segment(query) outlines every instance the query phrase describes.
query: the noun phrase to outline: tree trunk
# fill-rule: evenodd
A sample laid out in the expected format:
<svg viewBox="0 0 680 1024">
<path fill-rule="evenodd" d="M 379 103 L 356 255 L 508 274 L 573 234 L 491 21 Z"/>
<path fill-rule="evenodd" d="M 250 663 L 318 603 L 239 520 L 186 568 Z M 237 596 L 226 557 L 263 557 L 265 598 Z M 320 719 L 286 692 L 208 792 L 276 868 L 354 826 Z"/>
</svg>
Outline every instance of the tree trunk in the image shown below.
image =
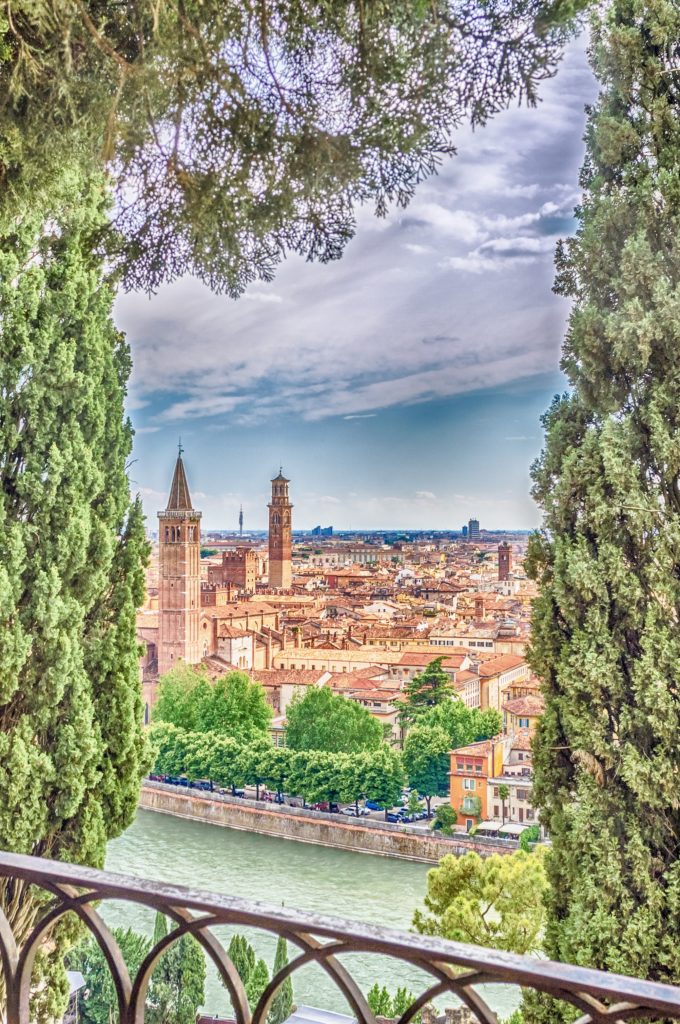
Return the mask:
<svg viewBox="0 0 680 1024">
<path fill-rule="evenodd" d="M 431 802 L 432 796 L 427 796 L 426 794 L 425 798 L 427 806 L 427 811 L 428 821 L 431 817 Z"/>
</svg>

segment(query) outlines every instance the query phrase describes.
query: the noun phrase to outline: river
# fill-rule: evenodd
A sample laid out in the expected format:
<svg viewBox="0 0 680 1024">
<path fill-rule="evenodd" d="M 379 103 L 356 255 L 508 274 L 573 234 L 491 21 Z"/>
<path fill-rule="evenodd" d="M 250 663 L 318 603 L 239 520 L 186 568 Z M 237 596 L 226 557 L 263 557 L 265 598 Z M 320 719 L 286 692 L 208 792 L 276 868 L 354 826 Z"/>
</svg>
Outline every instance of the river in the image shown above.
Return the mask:
<svg viewBox="0 0 680 1024">
<path fill-rule="evenodd" d="M 426 865 L 316 846 L 235 830 L 141 810 L 132 826 L 120 837 L 109 844 L 106 863 L 108 870 L 215 891 L 271 904 L 336 915 L 402 929 L 410 928 L 414 910 L 422 906 L 428 869 Z M 341 958 L 366 993 L 376 980 L 392 991 L 404 984 L 418 995 L 424 986 L 426 975 L 399 962 L 373 955 L 355 954 Z M 294 1002 L 347 1012 L 346 1002 L 325 973 L 314 964 L 294 973 Z M 110 924 L 131 926 L 150 935 L 153 928 L 153 912 L 130 904 L 110 902 L 102 912 Z M 229 1014 L 230 1001 L 213 967 L 208 965 L 205 1012 Z M 233 931 L 245 932 L 259 956 L 263 957 L 271 970 L 276 942 L 269 934 L 238 929 L 214 929 L 226 946 Z M 518 1004 L 513 992 L 494 993 L 493 1003 L 505 1016 Z"/>
</svg>

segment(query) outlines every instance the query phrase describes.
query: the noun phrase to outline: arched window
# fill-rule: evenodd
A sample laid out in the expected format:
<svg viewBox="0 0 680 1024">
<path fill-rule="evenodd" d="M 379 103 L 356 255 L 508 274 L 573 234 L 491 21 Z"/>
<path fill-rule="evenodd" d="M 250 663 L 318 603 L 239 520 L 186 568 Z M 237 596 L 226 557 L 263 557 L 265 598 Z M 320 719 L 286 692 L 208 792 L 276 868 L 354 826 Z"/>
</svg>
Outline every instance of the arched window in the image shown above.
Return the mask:
<svg viewBox="0 0 680 1024">
<path fill-rule="evenodd" d="M 169 542 L 170 536 L 170 529 L 167 525 L 165 528 L 165 542 Z"/>
</svg>

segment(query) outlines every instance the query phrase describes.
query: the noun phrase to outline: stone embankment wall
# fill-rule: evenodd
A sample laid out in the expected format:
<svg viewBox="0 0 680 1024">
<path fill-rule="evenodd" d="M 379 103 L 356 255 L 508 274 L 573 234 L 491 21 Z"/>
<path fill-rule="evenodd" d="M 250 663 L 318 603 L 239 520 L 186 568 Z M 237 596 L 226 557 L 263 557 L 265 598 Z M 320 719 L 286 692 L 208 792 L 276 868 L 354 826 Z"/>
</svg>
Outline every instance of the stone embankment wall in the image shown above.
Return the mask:
<svg viewBox="0 0 680 1024">
<path fill-rule="evenodd" d="M 145 781 L 141 790 L 140 808 L 230 828 L 258 833 L 313 844 L 359 852 L 435 864 L 446 854 L 462 855 L 473 850 L 483 856 L 513 852 L 519 847 L 515 841 L 493 840 L 463 835 L 447 837 L 425 832 L 408 825 L 398 825 L 366 818 L 354 819 L 286 805 L 282 807 L 226 795 L 198 791 L 161 783 Z"/>
</svg>

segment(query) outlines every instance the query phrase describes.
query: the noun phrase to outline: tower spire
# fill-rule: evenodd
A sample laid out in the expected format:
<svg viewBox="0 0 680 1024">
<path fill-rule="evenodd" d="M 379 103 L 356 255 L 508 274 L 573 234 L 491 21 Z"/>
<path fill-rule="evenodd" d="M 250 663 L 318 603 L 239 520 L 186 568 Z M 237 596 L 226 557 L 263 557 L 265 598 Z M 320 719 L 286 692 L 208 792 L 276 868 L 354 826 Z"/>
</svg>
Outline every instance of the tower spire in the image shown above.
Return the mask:
<svg viewBox="0 0 680 1024">
<path fill-rule="evenodd" d="M 184 466 L 182 456 L 184 450 L 180 441 L 178 447 L 178 455 L 175 467 L 167 505 L 165 511 L 191 511 L 193 508 L 188 483 Z"/>
</svg>

